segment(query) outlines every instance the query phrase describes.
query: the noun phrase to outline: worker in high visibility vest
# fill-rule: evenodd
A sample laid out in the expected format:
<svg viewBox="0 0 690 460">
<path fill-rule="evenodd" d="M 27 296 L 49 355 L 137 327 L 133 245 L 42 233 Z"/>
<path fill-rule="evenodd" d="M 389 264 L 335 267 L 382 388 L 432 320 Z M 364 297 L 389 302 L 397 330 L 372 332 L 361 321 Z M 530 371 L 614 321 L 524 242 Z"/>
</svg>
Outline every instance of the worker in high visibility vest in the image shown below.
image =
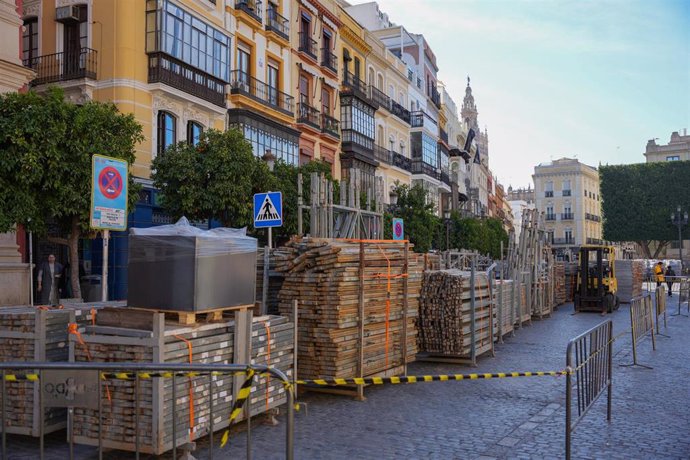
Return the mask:
<svg viewBox="0 0 690 460">
<path fill-rule="evenodd" d="M 654 274 L 657 287 L 661 286 L 664 281 L 664 273 L 663 266 L 662 262 L 659 262 L 655 265 L 654 270 Z"/>
</svg>

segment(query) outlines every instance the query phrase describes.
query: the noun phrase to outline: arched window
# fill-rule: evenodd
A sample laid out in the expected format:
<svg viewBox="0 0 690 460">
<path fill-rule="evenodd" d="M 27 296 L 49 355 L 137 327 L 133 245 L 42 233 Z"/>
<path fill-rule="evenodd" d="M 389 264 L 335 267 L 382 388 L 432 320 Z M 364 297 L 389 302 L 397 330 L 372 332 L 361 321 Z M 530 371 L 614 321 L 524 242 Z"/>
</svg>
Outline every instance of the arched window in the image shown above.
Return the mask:
<svg viewBox="0 0 690 460">
<path fill-rule="evenodd" d="M 384 91 L 384 79 L 382 74 L 380 73 L 378 73 L 377 78 L 377 88 L 382 91 Z"/>
<path fill-rule="evenodd" d="M 24 64 L 25 66 L 33 68 L 36 63 L 34 61 L 38 56 L 38 17 L 32 17 L 24 20 L 24 29 L 22 35 L 22 49 Z"/>
<path fill-rule="evenodd" d="M 163 154 L 167 148 L 177 142 L 176 124 L 177 120 L 173 114 L 165 111 L 159 111 L 157 123 L 158 125 L 157 154 Z"/>
<path fill-rule="evenodd" d="M 187 142 L 192 145 L 197 145 L 199 141 L 200 137 L 203 132 L 203 127 L 200 123 L 190 120 L 187 124 Z"/>
</svg>

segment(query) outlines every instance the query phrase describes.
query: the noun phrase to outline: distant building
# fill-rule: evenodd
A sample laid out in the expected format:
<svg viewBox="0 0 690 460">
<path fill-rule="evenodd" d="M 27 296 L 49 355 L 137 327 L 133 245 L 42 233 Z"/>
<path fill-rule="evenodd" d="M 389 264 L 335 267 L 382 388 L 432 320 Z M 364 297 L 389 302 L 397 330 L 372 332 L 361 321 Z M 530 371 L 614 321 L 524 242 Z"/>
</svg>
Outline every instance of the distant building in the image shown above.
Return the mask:
<svg viewBox="0 0 690 460">
<path fill-rule="evenodd" d="M 645 154 L 646 162 L 675 161 L 690 161 L 690 135 L 687 135 L 687 129 L 684 129 L 682 136 L 678 131 L 674 131 L 671 135 L 669 143 L 665 145 L 660 145 L 656 143 L 656 139 L 651 139 L 647 142 Z"/>
<path fill-rule="evenodd" d="M 525 210 L 530 209 L 534 209 L 535 205 L 533 201 L 529 202 L 520 199 L 518 200 L 508 200 L 512 212 L 513 220 L 513 225 L 516 241 L 519 239 L 521 233 L 522 225 L 522 221 Z"/>
<path fill-rule="evenodd" d="M 571 259 L 579 246 L 586 244 L 602 244 L 601 201 L 599 175 L 596 168 L 580 163 L 577 159 L 564 158 L 536 166 L 533 178 L 535 186 L 535 206 L 543 216 L 549 237 L 558 255 Z"/>
<path fill-rule="evenodd" d="M 523 188 L 513 189 L 511 185 L 508 187 L 507 196 L 508 201 L 524 201 L 528 203 L 534 204 L 535 200 L 535 196 L 534 189 L 533 190 L 529 184 L 527 188 Z"/>
</svg>

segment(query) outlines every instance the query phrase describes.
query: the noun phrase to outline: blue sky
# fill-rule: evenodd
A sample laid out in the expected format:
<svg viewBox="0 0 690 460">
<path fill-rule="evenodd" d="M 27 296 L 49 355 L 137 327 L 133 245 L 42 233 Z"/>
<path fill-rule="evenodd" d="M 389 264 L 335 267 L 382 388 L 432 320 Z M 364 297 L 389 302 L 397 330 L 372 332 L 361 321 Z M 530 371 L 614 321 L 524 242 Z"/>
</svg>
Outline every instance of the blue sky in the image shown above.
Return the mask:
<svg viewBox="0 0 690 460">
<path fill-rule="evenodd" d="M 671 132 L 687 128 L 690 132 L 690 0 L 561 0 L 378 0 L 379 6 L 395 23 L 403 25 L 411 32 L 424 34 L 437 56 L 441 78 L 448 86 L 455 102 L 460 108 L 468 73 L 471 77 L 481 127 L 488 126 L 490 145 L 490 167 L 504 185 L 523 186 L 529 183 L 536 164 L 565 156 L 574 157 L 590 165 L 644 162 L 643 152 L 648 139 L 659 138 L 659 142 L 668 143 Z"/>
</svg>

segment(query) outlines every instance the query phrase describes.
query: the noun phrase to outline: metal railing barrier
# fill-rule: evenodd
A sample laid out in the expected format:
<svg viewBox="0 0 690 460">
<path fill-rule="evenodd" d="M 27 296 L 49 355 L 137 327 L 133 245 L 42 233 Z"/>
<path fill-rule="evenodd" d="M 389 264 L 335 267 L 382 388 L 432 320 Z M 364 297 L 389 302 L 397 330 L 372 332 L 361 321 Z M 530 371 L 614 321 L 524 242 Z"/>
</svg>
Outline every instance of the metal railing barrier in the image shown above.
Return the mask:
<svg viewBox="0 0 690 460">
<path fill-rule="evenodd" d="M 635 366 L 652 369 L 652 367 L 638 363 L 637 354 L 637 344 L 649 334 L 651 335 L 653 350 L 656 350 L 656 341 L 654 331 L 654 308 L 651 294 L 648 293 L 644 295 L 631 300 L 630 309 L 631 333 L 632 341 L 633 363 L 629 364 L 622 364 L 621 367 L 630 367 Z"/>
<path fill-rule="evenodd" d="M 137 460 L 144 451 L 141 438 L 146 431 L 141 428 L 142 418 L 152 419 L 141 406 L 141 385 L 154 379 L 172 379 L 172 401 L 178 401 L 177 394 L 178 379 L 207 378 L 207 384 L 198 392 L 202 400 L 208 402 L 207 414 L 208 427 L 203 434 L 209 437 L 208 458 L 213 460 L 214 448 L 214 432 L 224 427 L 220 447 L 227 445 L 231 427 L 245 408 L 255 376 L 262 375 L 273 377 L 282 383 L 286 389 L 287 401 L 285 455 L 288 460 L 294 459 L 294 414 L 295 406 L 293 385 L 285 374 L 278 369 L 262 365 L 222 364 L 188 364 L 176 363 L 154 364 L 149 363 L 57 362 L 0 362 L 2 402 L 1 406 L 2 434 L 2 458 L 7 459 L 7 442 L 8 410 L 7 403 L 8 387 L 21 383 L 33 383 L 33 393 L 38 400 L 34 413 L 39 419 L 39 459 L 44 459 L 44 419 L 47 408 L 67 408 L 67 428 L 70 460 L 74 458 L 74 408 L 96 410 L 98 445 L 98 459 L 102 460 L 104 451 L 103 404 L 112 404 L 110 388 L 118 381 L 129 381 L 134 383 L 134 453 Z M 221 376 L 242 376 L 246 376 L 236 398 L 232 404 L 227 421 L 216 427 L 214 421 L 220 418 L 214 414 L 221 409 L 214 406 L 223 394 L 228 394 L 228 388 L 218 384 L 217 379 Z M 171 432 L 172 438 L 172 459 L 178 459 L 178 443 L 180 416 L 173 407 Z M 251 458 L 251 417 L 247 413 L 247 458 Z M 179 400 L 188 402 L 192 398 L 181 396 Z M 195 428 L 190 426 L 190 439 Z M 218 396 L 214 399 L 214 387 Z"/>
<path fill-rule="evenodd" d="M 667 302 L 666 289 L 663 285 L 656 288 L 655 295 L 655 315 L 656 331 L 656 335 L 665 337 L 670 338 L 670 336 L 660 333 L 660 325 L 661 319 L 659 318 L 663 315 L 664 330 L 667 330 Z"/>
<path fill-rule="evenodd" d="M 603 393 L 607 390 L 607 421 L 611 421 L 612 388 L 613 322 L 608 320 L 570 340 L 567 346 L 566 355 L 566 387 L 565 454 L 566 460 L 571 460 L 571 437 L 574 430 L 587 412 Z M 573 390 L 575 390 L 575 404 L 577 408 L 577 415 L 573 417 Z"/>
<path fill-rule="evenodd" d="M 678 286 L 677 307 L 677 312 L 670 315 L 673 316 L 689 316 L 690 312 L 690 303 L 688 303 L 687 311 L 688 315 L 681 312 L 682 304 L 688 302 L 690 295 L 690 278 L 686 276 L 665 276 L 665 283 L 671 282 L 671 287 Z M 671 289 L 671 295 L 676 289 Z"/>
</svg>

